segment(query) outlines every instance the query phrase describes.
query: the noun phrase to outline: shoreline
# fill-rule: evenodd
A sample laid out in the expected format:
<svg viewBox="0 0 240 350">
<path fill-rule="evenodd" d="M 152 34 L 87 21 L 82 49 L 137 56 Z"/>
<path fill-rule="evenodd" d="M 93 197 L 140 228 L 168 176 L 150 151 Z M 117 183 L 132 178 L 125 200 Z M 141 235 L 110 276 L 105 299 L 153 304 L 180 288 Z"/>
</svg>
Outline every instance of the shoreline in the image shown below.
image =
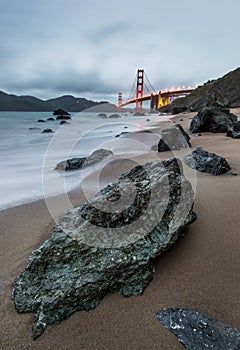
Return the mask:
<svg viewBox="0 0 240 350">
<path fill-rule="evenodd" d="M 182 347 L 173 334 L 168 331 L 156 320 L 155 315 L 158 310 L 169 307 L 191 308 L 227 323 L 240 330 L 240 309 L 238 305 L 238 292 L 240 285 L 239 271 L 240 267 L 239 254 L 240 243 L 238 225 L 238 210 L 240 206 L 240 169 L 239 140 L 234 140 L 222 134 L 203 133 L 200 137 L 191 137 L 192 149 L 198 146 L 221 155 L 227 159 L 232 169 L 238 176 L 233 177 L 222 175 L 216 177 L 209 174 L 197 172 L 197 188 L 194 209 L 198 217 L 197 221 L 189 227 L 187 235 L 171 250 L 156 260 L 156 270 L 153 280 L 140 297 L 125 298 L 117 294 L 107 295 L 97 308 L 87 313 L 79 311 L 57 326 L 49 327 L 41 337 L 34 341 L 29 337 L 33 314 L 16 314 L 11 297 L 12 283 L 25 264 L 32 250 L 40 246 L 49 236 L 53 221 L 44 199 L 6 209 L 0 211 L 1 284 L 0 325 L 1 332 L 0 349 L 10 350 L 45 350 L 57 348 L 61 350 L 81 348 L 85 350 L 138 349 L 182 350 Z M 50 198 L 57 204 L 55 215 L 60 215 L 65 209 L 65 200 L 60 196 Z M 68 194 L 75 205 L 84 200 L 84 193 L 79 189 Z M 108 182 L 117 175 L 116 166 L 114 171 L 110 167 L 104 170 L 102 176 Z M 175 122 L 184 119 L 181 123 L 185 129 L 190 121 L 190 115 L 185 114 L 173 117 Z M 148 158 L 148 154 L 144 154 L 140 159 L 144 163 Z M 123 162 L 121 164 L 123 168 L 131 165 Z M 169 152 L 165 152 L 164 157 L 168 158 Z M 117 171 L 122 171 L 121 166 Z"/>
</svg>

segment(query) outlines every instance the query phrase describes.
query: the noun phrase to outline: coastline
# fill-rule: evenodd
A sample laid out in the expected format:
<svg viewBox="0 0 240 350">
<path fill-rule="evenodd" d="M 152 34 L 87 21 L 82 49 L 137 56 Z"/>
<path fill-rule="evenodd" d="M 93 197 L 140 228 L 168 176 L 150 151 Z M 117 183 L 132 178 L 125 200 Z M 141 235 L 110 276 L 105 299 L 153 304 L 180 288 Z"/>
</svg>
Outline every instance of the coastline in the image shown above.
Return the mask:
<svg viewBox="0 0 240 350">
<path fill-rule="evenodd" d="M 234 171 L 239 175 L 234 177 L 223 175 L 217 177 L 197 172 L 197 188 L 194 209 L 199 219 L 190 227 L 187 235 L 170 251 L 156 260 L 156 271 L 153 280 L 141 297 L 125 298 L 116 294 L 108 295 L 94 311 L 76 313 L 58 326 L 49 327 L 41 337 L 33 342 L 29 335 L 33 314 L 16 314 L 11 297 L 12 282 L 24 266 L 32 250 L 42 244 L 49 236 L 53 221 L 44 200 L 40 200 L 12 208 L 0 211 L 1 284 L 0 325 L 1 332 L 0 349 L 34 350 L 61 349 L 102 349 L 169 349 L 173 350 L 182 349 L 176 338 L 155 319 L 156 312 L 160 309 L 168 307 L 183 307 L 197 310 L 240 329 L 240 311 L 237 297 L 240 284 L 239 271 L 240 267 L 239 256 L 240 243 L 238 225 L 238 209 L 240 205 L 240 168 L 239 141 L 220 134 L 203 133 L 201 137 L 191 137 L 192 149 L 199 146 L 225 157 Z M 174 122 L 180 122 L 185 127 L 189 124 L 192 114 L 185 114 L 174 117 Z M 70 197 L 74 204 L 83 201 L 85 195 L 79 190 L 70 193 Z M 53 198 L 58 204 L 55 215 L 59 215 L 66 209 L 60 195 Z M 106 169 L 104 176 L 109 182 L 115 175 L 113 169 Z M 148 158 L 148 153 L 140 157 L 143 164 Z M 240 109 L 232 111 L 240 117 Z M 164 158 L 169 156 L 171 152 L 165 152 Z M 123 162 L 122 167 L 131 165 Z"/>
</svg>

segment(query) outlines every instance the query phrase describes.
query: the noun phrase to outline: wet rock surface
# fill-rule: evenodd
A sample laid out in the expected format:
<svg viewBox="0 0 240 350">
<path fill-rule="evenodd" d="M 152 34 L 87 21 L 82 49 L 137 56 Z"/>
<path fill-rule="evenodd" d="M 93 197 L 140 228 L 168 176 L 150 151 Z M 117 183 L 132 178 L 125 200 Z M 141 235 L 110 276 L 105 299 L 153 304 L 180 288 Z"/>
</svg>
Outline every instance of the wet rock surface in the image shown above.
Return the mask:
<svg viewBox="0 0 240 350">
<path fill-rule="evenodd" d="M 238 139 L 240 139 L 240 122 L 236 122 L 238 123 L 235 123 L 229 126 L 227 130 L 226 136 Z"/>
<path fill-rule="evenodd" d="M 196 216 L 192 210 L 193 202 L 193 193 L 191 185 L 182 174 L 181 164 L 174 158 L 162 162 L 158 160 L 136 167 L 121 175 L 118 181 L 109 185 L 99 192 L 96 196 L 79 207 L 68 211 L 63 214 L 53 229 L 51 237 L 39 248 L 33 251 L 26 264 L 25 268 L 15 280 L 12 295 L 16 310 L 21 313 L 34 313 L 34 321 L 31 334 L 34 339 L 41 335 L 47 326 L 58 324 L 75 312 L 82 310 L 88 311 L 95 308 L 106 294 L 117 292 L 125 296 L 134 296 L 141 295 L 152 279 L 155 269 L 153 260 L 174 245 L 177 240 L 183 236 L 188 225 L 195 221 Z"/>
<path fill-rule="evenodd" d="M 229 109 L 216 104 L 215 105 L 203 107 L 198 113 L 192 120 L 190 126 L 190 130 L 189 128 L 190 133 L 208 132 L 212 132 L 217 133 L 226 132 L 229 126 L 230 125 L 237 122 L 237 118 L 234 114 L 230 113 Z"/>
<path fill-rule="evenodd" d="M 55 170 L 65 171 L 69 171 L 81 169 L 95 164 L 98 163 L 107 157 L 113 154 L 111 150 L 100 149 L 95 151 L 88 157 L 77 158 L 73 158 L 66 160 L 62 161 L 56 165 Z"/>
<path fill-rule="evenodd" d="M 44 133 L 54 133 L 54 131 L 52 129 L 48 128 L 46 129 L 45 129 L 41 132 Z"/>
<path fill-rule="evenodd" d="M 158 312 L 156 317 L 162 324 L 174 334 L 176 335 L 180 343 L 188 350 L 210 350 L 208 349 L 217 350 L 240 350 L 240 333 L 237 329 L 233 328 L 229 325 L 214 319 L 208 317 L 196 311 L 185 309 L 170 308 Z"/>
<path fill-rule="evenodd" d="M 58 110 L 54 110 L 53 115 L 62 115 L 69 116 L 70 114 L 66 111 L 62 109 L 56 109 Z"/>
<path fill-rule="evenodd" d="M 189 135 L 188 135 L 180 124 L 177 124 L 169 128 L 165 129 L 161 132 L 161 138 L 158 144 L 158 152 L 162 152 L 172 150 L 179 150 L 183 148 L 186 148 L 191 147 L 190 139 Z"/>
<path fill-rule="evenodd" d="M 200 147 L 198 147 L 190 154 L 186 156 L 185 156 L 184 160 L 187 165 L 193 169 L 200 170 L 198 171 L 210 173 L 213 175 L 219 175 L 227 172 L 232 169 L 231 168 L 225 158 L 222 157 L 214 153 L 209 152 L 205 150 Z"/>
<path fill-rule="evenodd" d="M 71 118 L 71 116 L 67 115 L 58 115 L 56 118 L 56 120 L 70 120 Z"/>
</svg>

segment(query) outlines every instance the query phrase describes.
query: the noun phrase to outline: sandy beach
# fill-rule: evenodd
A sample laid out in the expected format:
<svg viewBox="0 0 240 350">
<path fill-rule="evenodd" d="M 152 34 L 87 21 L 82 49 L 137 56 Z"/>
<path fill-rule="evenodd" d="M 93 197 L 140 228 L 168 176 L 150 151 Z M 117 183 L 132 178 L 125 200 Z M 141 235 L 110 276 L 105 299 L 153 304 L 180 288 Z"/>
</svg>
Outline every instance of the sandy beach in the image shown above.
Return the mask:
<svg viewBox="0 0 240 350">
<path fill-rule="evenodd" d="M 6 210 L 0 212 L 0 320 L 0 350 L 46 350 L 51 349 L 68 350 L 113 350 L 137 350 L 144 349 L 179 350 L 183 349 L 177 339 L 156 320 L 155 315 L 158 310 L 169 307 L 177 307 L 193 309 L 220 320 L 240 329 L 240 307 L 238 299 L 238 292 L 240 288 L 240 262 L 239 255 L 240 247 L 239 224 L 240 192 L 240 140 L 232 139 L 222 134 L 202 133 L 202 135 L 191 137 L 192 148 L 200 146 L 209 151 L 214 152 L 226 158 L 232 169 L 239 176 L 218 176 L 197 172 L 197 186 L 194 209 L 199 219 L 189 227 L 188 234 L 170 251 L 156 260 L 156 272 L 153 280 L 142 296 L 125 298 L 117 294 L 108 295 L 95 310 L 87 313 L 79 311 L 57 326 L 48 327 L 44 334 L 34 342 L 29 335 L 33 319 L 33 314 L 19 314 L 15 311 L 11 295 L 13 281 L 23 268 L 32 250 L 41 245 L 49 236 L 53 221 L 44 200 L 39 201 Z M 194 113 L 177 115 L 173 122 L 180 122 L 187 129 Z M 84 198 L 80 190 L 70 194 L 74 204 L 79 204 Z M 60 215 L 65 209 L 60 195 L 56 200 L 58 204 L 56 215 Z M 115 176 L 106 172 L 106 177 L 109 182 Z M 240 108 L 231 111 L 240 117 Z M 147 153 L 142 158 L 142 163 L 148 160 Z M 168 151 L 163 155 L 168 158 Z"/>
</svg>

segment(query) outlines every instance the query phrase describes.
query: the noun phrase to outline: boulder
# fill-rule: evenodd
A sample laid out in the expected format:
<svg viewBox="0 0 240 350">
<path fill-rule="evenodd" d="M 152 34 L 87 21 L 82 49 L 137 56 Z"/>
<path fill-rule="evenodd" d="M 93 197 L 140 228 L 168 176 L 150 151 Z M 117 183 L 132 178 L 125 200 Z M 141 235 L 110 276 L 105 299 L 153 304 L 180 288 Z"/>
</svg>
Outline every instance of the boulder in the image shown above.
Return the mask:
<svg viewBox="0 0 240 350">
<path fill-rule="evenodd" d="M 40 119 L 36 122 L 42 123 L 47 122 L 45 120 L 41 119 Z"/>
<path fill-rule="evenodd" d="M 111 118 L 120 118 L 122 117 L 118 114 L 112 114 L 108 117 Z"/>
<path fill-rule="evenodd" d="M 70 114 L 66 111 L 62 109 L 56 109 L 58 110 L 54 110 L 53 115 L 62 115 L 69 116 Z"/>
<path fill-rule="evenodd" d="M 207 350 L 211 349 L 220 350 L 240 350 L 240 333 L 237 329 L 233 328 L 229 325 L 215 319 L 211 318 L 196 311 L 185 309 L 170 308 L 159 311 L 156 316 L 159 321 L 178 338 L 179 342 L 184 346 L 186 350 Z"/>
<path fill-rule="evenodd" d="M 88 157 L 77 158 L 73 158 L 66 160 L 62 161 L 56 165 L 55 170 L 67 171 L 78 170 L 95 164 L 101 161 L 105 158 L 113 154 L 110 150 L 100 149 L 95 151 Z"/>
<path fill-rule="evenodd" d="M 158 144 L 158 152 L 162 152 L 172 150 L 179 150 L 182 148 L 186 148 L 191 147 L 190 139 L 189 135 L 188 135 L 180 124 L 177 124 L 169 128 L 165 129 L 161 132 L 161 138 Z"/>
<path fill-rule="evenodd" d="M 223 107 L 217 104 L 213 104 L 215 105 L 207 106 L 203 107 L 198 113 L 192 120 L 190 126 L 190 133 L 208 132 L 212 132 L 217 133 L 226 132 L 229 126 L 230 125 L 237 122 L 237 116 L 229 112 L 229 109 Z"/>
<path fill-rule="evenodd" d="M 72 118 L 70 116 L 66 115 L 60 115 L 58 116 L 57 116 L 56 120 L 69 120 Z"/>
<path fill-rule="evenodd" d="M 185 156 L 184 160 L 187 165 L 193 169 L 196 169 L 202 172 L 205 172 L 210 173 L 214 175 L 219 175 L 227 172 L 231 169 L 227 161 L 222 157 L 214 153 L 209 152 L 205 150 L 200 147 L 198 147 L 190 154 L 186 156 Z"/>
<path fill-rule="evenodd" d="M 63 120 L 60 122 L 60 125 L 69 124 L 71 123 L 65 120 Z"/>
<path fill-rule="evenodd" d="M 48 128 L 46 129 L 45 129 L 41 132 L 44 133 L 54 133 L 54 131 L 52 129 Z"/>
<path fill-rule="evenodd" d="M 47 121 L 54 121 L 55 119 L 51 117 L 47 118 Z"/>
<path fill-rule="evenodd" d="M 226 136 L 238 139 L 240 139 L 240 123 L 239 121 L 236 123 L 234 123 L 228 126 L 227 132 Z"/>
<path fill-rule="evenodd" d="M 107 118 L 107 115 L 104 113 L 100 113 L 99 112 L 98 117 L 103 118 Z"/>
<path fill-rule="evenodd" d="M 141 295 L 152 279 L 155 270 L 154 259 L 174 245 L 179 238 L 183 237 L 188 225 L 195 221 L 196 216 L 192 210 L 193 202 L 193 191 L 191 185 L 182 174 L 181 164 L 174 158 L 164 161 L 157 160 L 134 168 L 122 174 L 116 182 L 109 185 L 99 192 L 96 196 L 79 207 L 65 212 L 54 227 L 50 238 L 39 248 L 32 252 L 23 270 L 14 282 L 12 297 L 14 301 L 16 310 L 21 313 L 25 312 L 34 313 L 34 320 L 31 335 L 34 339 L 41 335 L 48 325 L 54 325 L 71 316 L 74 312 L 82 310 L 88 311 L 94 309 L 107 294 L 116 292 L 126 296 L 134 296 Z"/>
</svg>

